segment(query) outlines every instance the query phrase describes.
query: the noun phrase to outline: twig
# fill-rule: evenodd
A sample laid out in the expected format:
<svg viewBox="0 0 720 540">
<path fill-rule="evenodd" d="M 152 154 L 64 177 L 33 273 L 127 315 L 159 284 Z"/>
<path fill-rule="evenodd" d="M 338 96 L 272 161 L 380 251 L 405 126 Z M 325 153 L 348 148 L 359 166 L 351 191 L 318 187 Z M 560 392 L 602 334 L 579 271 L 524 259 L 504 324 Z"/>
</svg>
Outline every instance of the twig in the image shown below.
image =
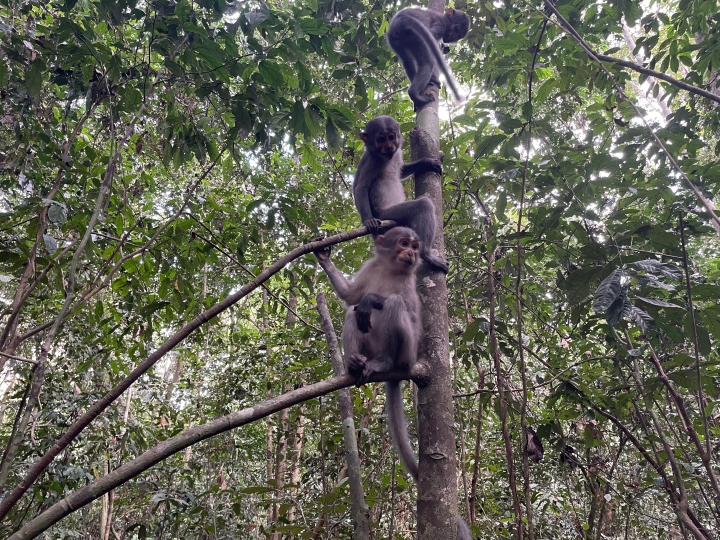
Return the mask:
<svg viewBox="0 0 720 540">
<path fill-rule="evenodd" d="M 0 356 L 2 356 L 15 360 L 25 362 L 36 365 L 39 363 L 37 361 L 17 356 L 0 351 Z"/>
</svg>

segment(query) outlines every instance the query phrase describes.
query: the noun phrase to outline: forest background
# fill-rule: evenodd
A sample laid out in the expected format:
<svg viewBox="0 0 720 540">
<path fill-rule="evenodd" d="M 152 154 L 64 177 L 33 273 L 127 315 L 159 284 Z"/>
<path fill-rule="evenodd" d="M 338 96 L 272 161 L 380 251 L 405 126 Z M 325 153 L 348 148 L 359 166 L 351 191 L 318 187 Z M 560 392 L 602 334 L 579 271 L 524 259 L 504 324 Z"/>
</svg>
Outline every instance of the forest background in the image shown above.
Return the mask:
<svg viewBox="0 0 720 540">
<path fill-rule="evenodd" d="M 1 537 L 6 537 L 62 499 L 185 431 L 334 375 L 316 301 L 323 290 L 338 331 L 345 311 L 304 245 L 316 238 L 360 227 L 351 196 L 352 175 L 363 147 L 357 135 L 370 117 L 394 115 L 406 135 L 414 124 L 405 75 L 383 38 L 390 18 L 405 2 L 334 0 L 258 1 L 0 0 L 0 440 Z M 469 100 L 457 107 L 442 93 L 440 142 L 444 154 L 443 207 L 448 274 L 449 339 L 457 453 L 459 510 L 480 539 L 714 538 L 720 528 L 719 456 L 720 224 L 711 202 L 720 186 L 719 131 L 720 6 L 713 0 L 558 2 L 557 11 L 539 1 L 456 1 L 473 21 L 467 38 L 447 54 Z M 44 538 L 155 539 L 186 538 L 351 538 L 348 474 L 338 400 L 330 393 L 186 448 L 72 513 L 46 531 Z M 381 384 L 351 391 L 364 490 L 375 538 L 412 538 L 416 527 L 416 490 L 397 461 L 385 427 Z M 360 232 L 334 249 L 334 261 L 349 275 L 368 257 L 371 241 Z M 524 425 L 534 429 L 545 448 L 541 463 L 528 461 L 523 442 Z M 61 443 L 56 460 L 40 460 Z M 132 385 L 112 394 L 134 372 Z"/>
</svg>

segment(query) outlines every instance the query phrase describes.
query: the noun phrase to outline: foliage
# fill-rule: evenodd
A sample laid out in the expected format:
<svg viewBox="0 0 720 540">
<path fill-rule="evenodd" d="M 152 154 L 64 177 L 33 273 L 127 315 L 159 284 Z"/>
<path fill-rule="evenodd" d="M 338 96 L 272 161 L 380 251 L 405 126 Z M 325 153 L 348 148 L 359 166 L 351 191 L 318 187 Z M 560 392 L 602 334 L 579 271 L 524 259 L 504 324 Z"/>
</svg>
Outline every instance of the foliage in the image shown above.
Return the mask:
<svg viewBox="0 0 720 540">
<path fill-rule="evenodd" d="M 7 445 L 26 407 L 29 383 L 41 379 L 42 386 L 3 485 L 11 491 L 68 426 L 183 325 L 228 296 L 292 248 L 318 236 L 359 227 L 349 188 L 362 145 L 356 136 L 366 121 L 379 114 L 394 115 L 406 134 L 413 124 L 405 76 L 383 37 L 396 6 L 357 0 L 277 2 L 74 0 L 44 2 L 0 0 L 0 352 L 0 444 Z M 515 537 L 489 327 L 498 333 L 518 482 L 522 483 L 521 407 L 545 444 L 544 462 L 530 466 L 533 536 L 540 538 L 682 538 L 674 492 L 682 484 L 693 516 L 709 531 L 718 531 L 715 449 L 720 438 L 717 341 L 720 337 L 720 245 L 708 214 L 630 105 L 619 97 L 606 73 L 553 21 L 547 23 L 541 3 L 466 2 L 455 3 L 472 17 L 471 34 L 447 55 L 459 80 L 472 90 L 467 104 L 454 108 L 443 100 L 444 210 L 455 393 L 461 514 L 476 475 L 473 528 L 482 539 Z M 316 293 L 329 287 L 311 257 L 302 257 L 232 308 L 201 326 L 143 376 L 62 453 L 0 524 L 3 537 L 59 499 L 175 434 L 332 373 L 314 304 Z M 101 537 L 101 516 L 111 516 L 112 538 L 264 538 L 275 531 L 286 537 L 351 538 L 342 428 L 334 395 L 217 437 L 170 458 L 53 527 L 48 537 Z M 595 51 L 640 64 L 716 93 L 720 51 L 717 1 L 644 2 L 560 1 L 558 9 Z M 717 104 L 617 64 L 604 64 L 694 185 L 711 200 L 720 187 Z M 412 537 L 415 490 L 395 461 L 384 426 L 382 392 L 370 386 L 353 392 L 366 495 L 376 536 Z M 336 246 L 334 259 L 349 274 L 368 257 L 370 242 L 364 239 Z M 496 316 L 489 316 L 489 278 L 497 283 Z M 341 327 L 343 306 L 329 294 L 336 329 Z M 279 461 L 287 466 L 283 487 L 274 479 Z M 47 363 L 43 380 L 32 362 Z M 519 350 L 525 350 L 525 372 L 519 369 Z"/>
</svg>

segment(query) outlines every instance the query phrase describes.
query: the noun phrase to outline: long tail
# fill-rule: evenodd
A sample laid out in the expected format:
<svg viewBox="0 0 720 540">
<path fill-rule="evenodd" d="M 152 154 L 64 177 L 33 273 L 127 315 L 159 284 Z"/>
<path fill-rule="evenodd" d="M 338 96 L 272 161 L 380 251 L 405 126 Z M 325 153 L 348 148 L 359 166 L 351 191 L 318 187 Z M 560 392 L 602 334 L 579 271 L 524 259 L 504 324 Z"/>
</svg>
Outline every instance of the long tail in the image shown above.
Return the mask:
<svg viewBox="0 0 720 540">
<path fill-rule="evenodd" d="M 419 473 L 419 467 L 410 443 L 403 408 L 401 392 L 401 383 L 398 381 L 388 381 L 385 383 L 386 389 L 386 404 L 389 428 L 392 440 L 398 454 L 402 463 L 405 468 L 413 478 L 417 485 Z M 467 525 L 461 516 L 457 515 L 457 540 L 472 540 L 472 535 Z"/>
<path fill-rule="evenodd" d="M 464 102 L 465 98 L 461 95 L 457 87 L 457 84 L 444 56 L 435 38 L 430 31 L 425 25 L 419 23 L 406 28 L 410 31 L 413 32 L 425 42 L 435 58 L 437 64 L 445 76 L 446 81 L 452 92 L 458 105 Z"/>
<path fill-rule="evenodd" d="M 419 467 L 409 440 L 403 408 L 401 392 L 401 383 L 398 381 L 388 381 L 385 383 L 386 389 L 386 404 L 389 428 L 392 440 L 403 465 L 417 483 L 419 474 Z"/>
</svg>

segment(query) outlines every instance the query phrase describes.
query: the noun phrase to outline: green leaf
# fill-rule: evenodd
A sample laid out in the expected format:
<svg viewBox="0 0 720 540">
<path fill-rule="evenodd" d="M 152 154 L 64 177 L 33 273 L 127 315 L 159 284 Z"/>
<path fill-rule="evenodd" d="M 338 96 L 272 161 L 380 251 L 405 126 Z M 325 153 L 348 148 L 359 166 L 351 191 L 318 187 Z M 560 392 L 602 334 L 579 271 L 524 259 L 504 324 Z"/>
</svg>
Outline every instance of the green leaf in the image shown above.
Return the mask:
<svg viewBox="0 0 720 540">
<path fill-rule="evenodd" d="M 681 305 L 674 304 L 660 300 L 652 298 L 643 297 L 638 295 L 636 298 L 646 303 L 660 307 L 671 308 L 676 308 L 685 309 L 685 307 Z"/>
<path fill-rule="evenodd" d="M 26 74 L 26 80 L 25 84 L 29 94 L 34 97 L 39 94 L 42 88 L 44 64 L 41 60 L 37 60 L 31 64 L 30 70 Z"/>
<path fill-rule="evenodd" d="M 52 200 L 48 210 L 48 217 L 51 222 L 58 225 L 64 224 L 67 219 L 67 209 L 65 205 L 58 203 Z"/>
<path fill-rule="evenodd" d="M 487 155 L 493 152 L 500 144 L 506 140 L 506 136 L 498 134 L 494 135 L 483 137 L 477 142 L 475 150 L 475 157 L 481 157 Z"/>
<path fill-rule="evenodd" d="M 263 78 L 270 88 L 278 88 L 284 85 L 284 77 L 280 68 L 276 63 L 265 60 L 262 60 L 259 64 L 258 69 Z"/>
<path fill-rule="evenodd" d="M 337 152 L 342 149 L 342 138 L 339 132 L 332 121 L 333 120 L 328 119 L 326 123 L 326 137 L 329 145 L 331 149 Z"/>
<path fill-rule="evenodd" d="M 578 304 L 587 298 L 590 293 L 590 285 L 602 272 L 602 267 L 594 267 L 583 268 L 573 272 L 566 278 L 564 286 L 569 305 Z"/>
<path fill-rule="evenodd" d="M 599 285 L 595 292 L 593 300 L 592 309 L 597 313 L 605 313 L 616 301 L 621 295 L 623 291 L 623 280 L 625 276 L 623 269 L 616 269 L 607 277 Z"/>
<path fill-rule="evenodd" d="M 50 235 L 44 234 L 43 237 L 44 244 L 47 251 L 51 256 L 57 251 L 58 245 L 56 240 Z"/>
<path fill-rule="evenodd" d="M 0 62 L 0 87 L 4 87 L 8 82 L 9 78 L 9 72 L 8 67 L 6 62 Z"/>
</svg>

